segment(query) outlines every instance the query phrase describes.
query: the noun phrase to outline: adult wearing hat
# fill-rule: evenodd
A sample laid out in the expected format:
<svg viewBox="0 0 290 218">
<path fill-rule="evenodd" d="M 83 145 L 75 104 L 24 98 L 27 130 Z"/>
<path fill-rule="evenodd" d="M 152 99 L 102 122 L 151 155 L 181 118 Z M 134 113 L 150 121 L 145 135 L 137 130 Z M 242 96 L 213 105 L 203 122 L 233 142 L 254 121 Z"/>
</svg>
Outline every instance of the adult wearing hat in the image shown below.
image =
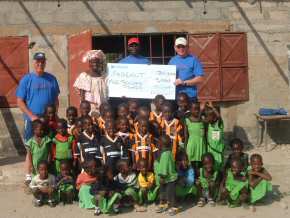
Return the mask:
<svg viewBox="0 0 290 218">
<path fill-rule="evenodd" d="M 128 47 L 127 47 L 129 55 L 126 57 L 120 60 L 119 63 L 126 64 L 150 64 L 150 61 L 145 57 L 141 55 L 140 54 L 141 49 L 140 42 L 139 38 L 133 37 L 128 40 Z"/>
<path fill-rule="evenodd" d="M 188 44 L 186 39 L 182 37 L 178 37 L 175 41 L 174 47 L 177 55 L 171 58 L 168 65 L 176 65 L 177 71 L 176 79 L 175 83 L 176 87 L 176 92 L 177 94 L 182 92 L 186 93 L 192 102 L 197 101 L 197 95 L 198 97 L 197 88 L 197 84 L 203 82 L 204 78 L 204 74 L 202 66 L 198 58 L 190 54 L 188 50 Z"/>
<path fill-rule="evenodd" d="M 46 60 L 45 53 L 38 52 L 34 54 L 33 60 L 33 64 L 34 70 L 23 77 L 20 82 L 16 92 L 17 104 L 21 111 L 23 112 L 25 125 L 24 132 L 24 138 L 25 142 L 29 140 L 33 135 L 32 126 L 32 121 L 37 119 L 44 114 L 45 108 L 49 105 L 55 105 L 58 109 L 59 102 L 58 97 L 60 92 L 58 83 L 56 78 L 51 73 L 45 72 Z"/>
</svg>

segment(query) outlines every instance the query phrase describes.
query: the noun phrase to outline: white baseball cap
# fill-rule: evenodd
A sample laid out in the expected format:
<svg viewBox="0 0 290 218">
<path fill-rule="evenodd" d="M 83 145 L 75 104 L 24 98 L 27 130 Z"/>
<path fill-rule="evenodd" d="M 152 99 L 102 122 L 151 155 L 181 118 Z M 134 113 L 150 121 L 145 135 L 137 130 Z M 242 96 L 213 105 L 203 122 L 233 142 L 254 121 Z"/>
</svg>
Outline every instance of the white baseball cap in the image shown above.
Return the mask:
<svg viewBox="0 0 290 218">
<path fill-rule="evenodd" d="M 180 45 L 188 46 L 187 45 L 187 41 L 184 37 L 180 37 L 176 39 L 175 42 L 175 46 Z"/>
</svg>

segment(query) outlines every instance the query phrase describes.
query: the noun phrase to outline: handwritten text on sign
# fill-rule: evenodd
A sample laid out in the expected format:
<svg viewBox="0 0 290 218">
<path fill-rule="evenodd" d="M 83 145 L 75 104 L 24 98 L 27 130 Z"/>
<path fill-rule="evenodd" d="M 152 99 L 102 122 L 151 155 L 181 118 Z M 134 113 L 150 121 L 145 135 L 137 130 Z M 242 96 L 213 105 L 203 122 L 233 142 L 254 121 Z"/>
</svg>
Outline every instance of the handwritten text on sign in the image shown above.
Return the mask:
<svg viewBox="0 0 290 218">
<path fill-rule="evenodd" d="M 176 65 L 154 65 L 132 64 L 108 64 L 108 72 L 109 80 L 108 78 L 109 94 L 110 97 L 121 97 L 123 96 L 131 98 L 138 98 L 153 99 L 156 95 L 161 94 L 167 99 L 175 99 L 175 87 L 174 83 L 176 78 Z"/>
</svg>

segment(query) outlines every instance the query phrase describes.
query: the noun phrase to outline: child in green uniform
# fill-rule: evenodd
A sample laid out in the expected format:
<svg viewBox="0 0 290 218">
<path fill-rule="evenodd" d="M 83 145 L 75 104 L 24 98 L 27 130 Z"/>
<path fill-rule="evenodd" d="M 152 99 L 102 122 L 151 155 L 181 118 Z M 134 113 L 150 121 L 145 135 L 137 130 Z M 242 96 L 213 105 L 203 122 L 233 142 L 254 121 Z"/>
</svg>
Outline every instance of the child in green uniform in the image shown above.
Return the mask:
<svg viewBox="0 0 290 218">
<path fill-rule="evenodd" d="M 201 164 L 201 159 L 202 155 L 206 152 L 205 133 L 205 127 L 203 121 L 201 120 L 200 105 L 196 103 L 192 103 L 190 108 L 191 114 L 188 118 L 185 119 L 185 126 L 186 124 L 185 133 L 185 139 L 186 151 L 188 158 L 192 165 L 195 171 L 196 172 L 197 172 Z"/>
<path fill-rule="evenodd" d="M 176 196 L 182 198 L 186 198 L 184 197 L 190 196 L 191 198 L 196 195 L 195 177 L 195 173 L 191 165 L 188 160 L 187 155 L 184 151 L 179 151 L 177 154 L 176 163 L 178 175 L 178 178 L 176 188 Z"/>
<path fill-rule="evenodd" d="M 224 128 L 223 121 L 221 117 L 219 112 L 217 110 L 212 104 L 212 102 L 208 102 L 205 112 L 206 118 L 205 118 L 208 124 L 207 127 L 207 144 L 208 152 L 209 152 L 214 156 L 215 162 L 215 168 L 217 169 L 221 169 L 223 165 L 224 153 L 224 147 L 225 149 L 224 142 Z"/>
<path fill-rule="evenodd" d="M 238 138 L 235 138 L 231 140 L 230 145 L 231 149 L 231 153 L 230 153 L 228 158 L 225 164 L 225 168 L 224 171 L 225 173 L 231 166 L 231 164 L 232 160 L 237 159 L 239 159 L 240 160 L 243 167 L 243 172 L 246 173 L 248 168 L 249 162 L 248 154 L 243 152 L 244 146 L 244 145 L 243 141 Z"/>
<path fill-rule="evenodd" d="M 215 206 L 215 202 L 217 198 L 218 194 L 221 177 L 219 171 L 217 171 L 214 167 L 215 160 L 212 154 L 210 153 L 205 153 L 202 158 L 202 168 L 200 168 L 199 174 L 199 178 L 198 178 L 196 183 L 198 190 L 198 192 L 199 200 L 197 204 L 200 208 L 204 206 L 206 202 L 211 206 Z"/>
<path fill-rule="evenodd" d="M 38 162 L 38 175 L 34 176 L 29 186 L 30 187 L 32 192 L 35 199 L 35 206 L 37 207 L 41 206 L 45 203 L 48 203 L 50 207 L 55 207 L 56 203 L 55 198 L 55 177 L 52 175 L 48 173 L 48 163 L 46 160 L 42 160 Z"/>
<path fill-rule="evenodd" d="M 58 198 L 59 202 L 63 202 L 63 204 L 72 204 L 74 199 L 75 193 L 75 181 L 71 173 L 71 169 L 69 161 L 63 160 L 60 163 L 60 174 L 56 179 L 56 186 L 58 193 Z"/>
<path fill-rule="evenodd" d="M 222 183 L 221 200 L 227 200 L 228 203 L 230 207 L 234 207 L 242 205 L 247 203 L 249 198 L 248 187 L 248 180 L 246 176 L 243 171 L 243 165 L 240 159 L 233 159 L 231 163 L 231 167 L 227 172 L 226 176 L 223 181 Z"/>
<path fill-rule="evenodd" d="M 158 193 L 158 188 L 160 187 L 155 186 L 155 180 L 154 173 L 148 171 L 147 162 L 145 159 L 140 159 L 138 162 L 138 167 L 139 173 L 138 177 L 139 193 L 139 206 L 137 212 L 144 212 L 147 210 L 146 207 L 142 207 L 143 204 L 149 203 L 155 201 Z"/>
<path fill-rule="evenodd" d="M 122 198 L 121 203 L 126 206 L 130 206 L 133 204 L 137 209 L 138 201 L 139 201 L 138 194 L 138 188 L 137 177 L 135 173 L 136 172 L 132 172 L 129 166 L 129 162 L 126 160 L 119 160 L 117 166 L 119 173 L 113 178 L 116 182 L 117 187 L 122 195 Z"/>
<path fill-rule="evenodd" d="M 91 186 L 90 193 L 90 194 L 94 196 L 93 201 L 92 199 L 94 206 L 95 204 L 95 210 L 94 215 L 99 216 L 101 213 L 106 214 L 119 213 L 119 202 L 122 196 L 121 195 L 118 191 L 116 181 L 114 181 L 113 173 L 111 168 L 103 168 L 105 169 L 101 169 L 97 176 L 98 178 L 95 183 Z"/>
<path fill-rule="evenodd" d="M 158 165 L 157 172 L 159 179 L 160 187 L 159 192 L 160 200 L 160 204 L 155 212 L 160 213 L 165 212 L 168 208 L 168 211 L 170 215 L 174 215 L 178 213 L 178 209 L 176 206 L 175 198 L 176 198 L 175 190 L 176 186 L 176 183 L 178 176 L 171 148 L 171 141 L 169 136 L 167 135 L 162 135 L 159 140 L 159 145 L 162 150 L 160 158 Z"/>
<path fill-rule="evenodd" d="M 32 179 L 32 175 L 36 175 L 37 171 L 37 167 L 40 162 L 41 161 L 46 160 L 49 164 L 51 157 L 51 146 L 52 142 L 50 138 L 48 136 L 44 135 L 44 124 L 39 120 L 34 120 L 32 123 L 33 130 L 34 136 L 29 140 L 26 143 L 27 154 L 26 159 L 26 173 L 27 173 L 25 182 L 28 186 Z"/>
<path fill-rule="evenodd" d="M 73 157 L 73 149 L 76 145 L 76 143 L 73 136 L 68 134 L 67 129 L 67 124 L 66 120 L 60 118 L 57 122 L 57 133 L 53 140 L 53 143 L 52 147 L 53 151 L 53 158 L 55 166 L 55 169 L 56 175 L 60 175 L 60 161 L 65 160 L 71 163 L 72 163 Z"/>
<path fill-rule="evenodd" d="M 95 208 L 95 206 L 91 200 L 95 197 L 94 196 L 90 194 L 90 190 L 93 183 L 94 184 L 98 178 L 97 177 L 97 163 L 96 159 L 92 157 L 88 157 L 84 163 L 83 165 L 84 171 L 78 175 L 76 182 L 76 189 L 80 191 L 78 195 L 79 199 L 79 206 L 80 208 L 91 209 Z"/>
<path fill-rule="evenodd" d="M 268 171 L 263 167 L 263 163 L 262 156 L 258 154 L 253 154 L 252 156 L 251 154 L 250 162 L 251 168 L 248 172 L 249 176 L 250 194 L 250 200 L 251 204 L 255 204 L 258 201 L 263 199 L 267 194 L 267 193 L 272 191 L 272 186 L 270 182 L 272 178 Z"/>
</svg>

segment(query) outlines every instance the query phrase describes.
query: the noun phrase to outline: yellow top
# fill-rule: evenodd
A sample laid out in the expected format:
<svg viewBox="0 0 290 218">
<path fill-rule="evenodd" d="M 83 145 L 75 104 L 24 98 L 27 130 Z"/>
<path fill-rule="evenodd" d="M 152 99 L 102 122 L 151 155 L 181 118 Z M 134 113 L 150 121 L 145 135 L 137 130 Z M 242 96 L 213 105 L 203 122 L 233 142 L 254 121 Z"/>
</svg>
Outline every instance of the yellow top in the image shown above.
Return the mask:
<svg viewBox="0 0 290 218">
<path fill-rule="evenodd" d="M 144 176 L 140 173 L 139 172 L 138 181 L 140 188 L 151 188 L 153 186 L 154 182 L 154 173 L 150 172 L 147 172 L 146 178 L 145 176 Z"/>
</svg>

